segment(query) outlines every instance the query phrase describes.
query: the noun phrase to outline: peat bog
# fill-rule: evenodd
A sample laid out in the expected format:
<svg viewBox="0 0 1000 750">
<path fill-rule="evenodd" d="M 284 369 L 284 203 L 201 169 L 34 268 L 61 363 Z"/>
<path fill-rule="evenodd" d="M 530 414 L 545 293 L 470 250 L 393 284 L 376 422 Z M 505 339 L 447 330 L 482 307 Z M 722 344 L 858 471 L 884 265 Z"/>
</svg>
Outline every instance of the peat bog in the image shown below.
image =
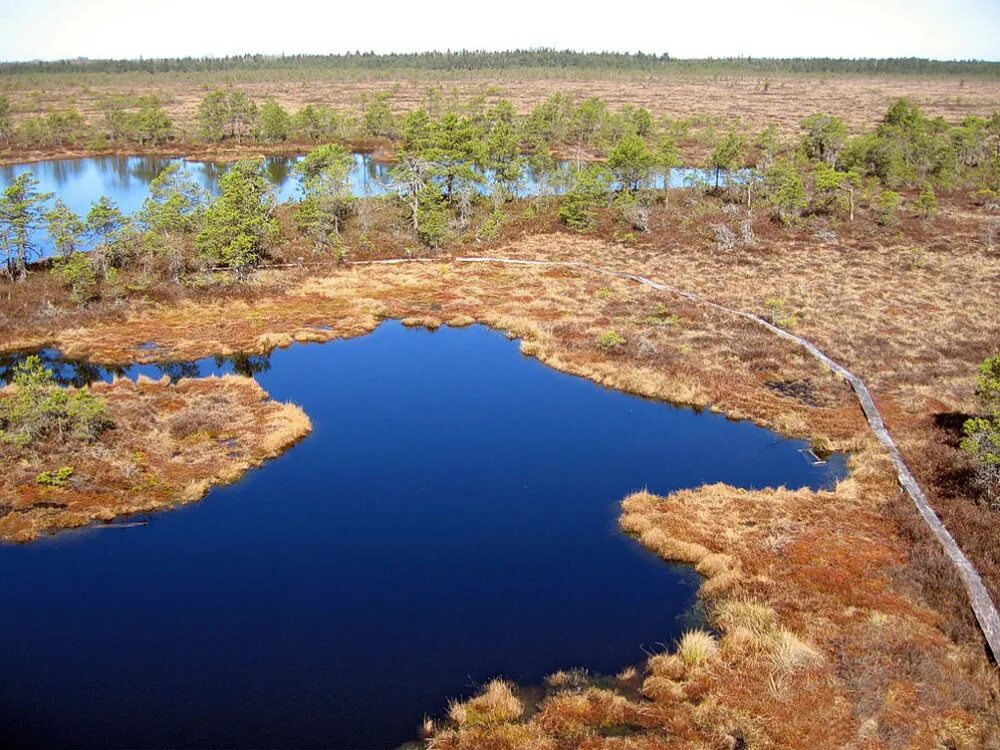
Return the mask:
<svg viewBox="0 0 1000 750">
<path fill-rule="evenodd" d="M 313 433 L 287 453 L 194 505 L 149 517 L 143 527 L 101 527 L 59 534 L 30 544 L 0 546 L 6 603 L 19 615 L 0 626 L 2 732 L 8 744 L 26 746 L 302 746 L 389 748 L 414 738 L 422 716 L 440 714 L 448 698 L 467 696 L 495 675 L 532 685 L 554 670 L 575 667 L 611 674 L 675 639 L 690 621 L 699 577 L 688 567 L 665 565 L 617 529 L 620 499 L 642 487 L 659 494 L 719 481 L 746 488 L 826 486 L 845 469 L 841 456 L 814 467 L 800 451 L 808 446 L 744 422 L 633 397 L 551 370 L 484 326 L 428 332 L 387 321 L 366 337 L 276 350 L 269 356 L 128 367 L 122 374 L 178 377 L 237 371 L 254 375 L 274 399 L 299 403 L 313 421 Z M 64 364 L 56 369 L 65 380 L 111 376 L 104 370 Z"/>
</svg>

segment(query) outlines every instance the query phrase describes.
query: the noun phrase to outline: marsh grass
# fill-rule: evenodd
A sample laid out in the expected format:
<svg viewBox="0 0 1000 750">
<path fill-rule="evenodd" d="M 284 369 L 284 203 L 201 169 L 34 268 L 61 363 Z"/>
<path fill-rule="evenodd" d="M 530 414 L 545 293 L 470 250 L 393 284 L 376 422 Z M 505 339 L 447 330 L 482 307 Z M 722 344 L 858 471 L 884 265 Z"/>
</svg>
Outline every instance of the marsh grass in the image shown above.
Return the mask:
<svg viewBox="0 0 1000 750">
<path fill-rule="evenodd" d="M 498 679 L 488 682 L 479 694 L 464 702 L 454 701 L 450 704 L 448 713 L 449 719 L 460 727 L 505 723 L 513 721 L 520 717 L 524 709 L 523 705 L 514 693 L 512 684 Z"/>
<path fill-rule="evenodd" d="M 235 481 L 248 469 L 278 454 L 312 430 L 309 419 L 297 405 L 273 403 L 255 381 L 235 376 L 182 380 L 174 384 L 141 377 L 137 382 L 122 379 L 111 384 L 99 383 L 84 389 L 103 401 L 115 426 L 91 442 L 71 438 L 39 442 L 31 450 L 0 446 L 0 455 L 9 469 L 0 476 L 0 493 L 11 511 L 0 517 L 0 539 L 27 541 L 38 535 L 129 514 L 152 511 L 200 499 L 213 485 Z M 63 483 L 38 483 L 36 477 L 42 466 L 73 466 Z"/>
<path fill-rule="evenodd" d="M 678 645 L 677 654 L 687 667 L 699 667 L 718 655 L 718 642 L 711 634 L 700 630 L 692 630 L 684 633 Z"/>
</svg>

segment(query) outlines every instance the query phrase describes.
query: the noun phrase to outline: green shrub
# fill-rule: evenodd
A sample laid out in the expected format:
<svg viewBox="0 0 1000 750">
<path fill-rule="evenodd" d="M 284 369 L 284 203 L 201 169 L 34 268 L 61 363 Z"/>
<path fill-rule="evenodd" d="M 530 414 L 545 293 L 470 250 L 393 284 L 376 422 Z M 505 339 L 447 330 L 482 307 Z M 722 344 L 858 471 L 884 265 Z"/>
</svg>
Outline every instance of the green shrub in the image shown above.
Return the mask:
<svg viewBox="0 0 1000 750">
<path fill-rule="evenodd" d="M 574 175 L 573 184 L 567 192 L 559 209 L 558 218 L 570 228 L 583 233 L 592 228 L 596 221 L 596 209 L 606 199 L 610 185 L 607 172 L 600 166 L 588 166 Z"/>
<path fill-rule="evenodd" d="M 645 322 L 650 325 L 665 326 L 673 326 L 680 322 L 680 316 L 674 313 L 671 313 L 668 307 L 662 303 L 659 303 L 656 308 L 655 315 L 650 315 L 645 318 Z"/>
<path fill-rule="evenodd" d="M 923 218 L 930 218 L 939 211 L 939 205 L 934 191 L 930 186 L 926 186 L 920 194 L 915 200 L 913 205 L 917 215 Z"/>
<path fill-rule="evenodd" d="M 253 268 L 264 262 L 267 252 L 277 240 L 280 232 L 277 220 L 273 215 L 274 201 L 271 184 L 264 171 L 264 162 L 260 161 L 239 161 L 228 170 L 220 180 L 220 194 L 209 206 L 205 212 L 201 230 L 196 236 L 195 245 L 204 260 L 234 269 L 240 279 Z"/>
<path fill-rule="evenodd" d="M 624 346 L 628 341 L 615 331 L 607 331 L 600 336 L 597 343 L 598 348 L 604 351 L 612 351 Z"/>
<path fill-rule="evenodd" d="M 989 358 L 979 366 L 976 394 L 986 414 L 967 420 L 964 425 L 964 437 L 960 444 L 961 449 L 972 458 L 976 467 L 976 479 L 985 496 L 987 503 L 996 509 L 1000 503 L 1000 354 Z"/>
<path fill-rule="evenodd" d="M 98 297 L 98 281 L 97 274 L 86 255 L 81 252 L 74 252 L 66 258 L 56 259 L 53 263 L 52 274 L 58 277 L 70 287 L 73 300 L 78 304 L 82 305 Z"/>
<path fill-rule="evenodd" d="M 51 371 L 45 368 L 38 356 L 31 356 L 14 368 L 14 395 L 0 399 L 0 442 L 22 447 L 29 446 L 39 439 L 54 436 L 62 442 L 70 436 L 91 443 L 105 430 L 113 426 L 104 402 L 84 390 L 71 391 L 58 386 Z"/>
<path fill-rule="evenodd" d="M 772 325 L 789 330 L 792 330 L 797 325 L 798 317 L 790 312 L 786 303 L 783 299 L 777 298 L 769 298 L 765 303 L 765 307 L 768 311 L 768 315 Z"/>
<path fill-rule="evenodd" d="M 783 225 L 790 225 L 797 221 L 808 204 L 808 200 L 802 175 L 796 163 L 790 160 L 782 160 L 774 164 L 766 173 L 764 184 L 765 194 L 774 211 L 774 215 Z"/>
<path fill-rule="evenodd" d="M 497 207 L 490 215 L 479 229 L 477 233 L 477 238 L 484 241 L 499 239 L 505 219 L 503 212 Z"/>
<path fill-rule="evenodd" d="M 899 208 L 901 204 L 901 197 L 899 193 L 887 190 L 881 193 L 875 205 L 876 213 L 876 222 L 883 226 L 892 224 L 896 221 Z"/>
<path fill-rule="evenodd" d="M 429 182 L 418 194 L 416 215 L 417 221 L 417 235 L 424 244 L 434 249 L 440 248 L 446 240 L 449 218 L 446 201 L 437 183 Z"/>
<path fill-rule="evenodd" d="M 71 466 L 64 466 L 52 473 L 46 471 L 39 473 L 36 477 L 36 483 L 43 486 L 58 487 L 64 486 L 76 470 Z"/>
</svg>

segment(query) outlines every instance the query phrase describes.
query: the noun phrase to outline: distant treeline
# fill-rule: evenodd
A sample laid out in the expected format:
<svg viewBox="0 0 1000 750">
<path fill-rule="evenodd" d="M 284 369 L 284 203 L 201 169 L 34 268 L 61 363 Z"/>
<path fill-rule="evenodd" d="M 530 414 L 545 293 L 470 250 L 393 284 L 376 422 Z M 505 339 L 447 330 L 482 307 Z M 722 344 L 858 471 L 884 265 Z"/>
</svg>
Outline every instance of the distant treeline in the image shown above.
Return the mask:
<svg viewBox="0 0 1000 750">
<path fill-rule="evenodd" d="M 333 71 L 387 71 L 391 70 L 452 71 L 538 69 L 580 69 L 651 73 L 672 71 L 709 73 L 770 75 L 785 73 L 816 74 L 862 74 L 941 75 L 1000 77 L 1000 62 L 971 60 L 943 61 L 915 58 L 896 58 L 882 59 L 790 58 L 780 59 L 747 57 L 688 59 L 673 58 L 668 54 L 605 52 L 584 52 L 543 48 L 530 50 L 492 51 L 469 50 L 436 52 L 379 54 L 370 51 L 331 55 L 253 55 L 124 60 L 99 60 L 83 59 L 0 63 L 0 74 L 89 72 L 108 73 L 144 72 L 155 73 L 314 69 Z"/>
</svg>

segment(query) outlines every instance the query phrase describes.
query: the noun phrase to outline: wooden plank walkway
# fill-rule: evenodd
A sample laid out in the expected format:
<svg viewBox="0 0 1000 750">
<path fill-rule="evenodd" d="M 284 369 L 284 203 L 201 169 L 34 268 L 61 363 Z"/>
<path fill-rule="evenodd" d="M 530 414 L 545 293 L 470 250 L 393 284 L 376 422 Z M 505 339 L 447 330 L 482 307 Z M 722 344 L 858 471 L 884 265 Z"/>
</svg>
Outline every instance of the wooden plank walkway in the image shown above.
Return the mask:
<svg viewBox="0 0 1000 750">
<path fill-rule="evenodd" d="M 464 263 L 492 263 L 514 265 L 569 266 L 633 281 L 659 291 L 664 291 L 748 320 L 805 349 L 822 364 L 850 384 L 858 399 L 866 419 L 874 434 L 887 451 L 896 471 L 900 485 L 910 497 L 921 516 L 955 567 L 965 587 L 971 606 L 995 661 L 1000 662 L 1000 615 L 977 570 L 960 548 L 931 506 L 888 431 L 866 384 L 860 377 L 831 358 L 811 342 L 774 325 L 761 317 L 748 312 L 730 308 L 703 298 L 698 294 L 666 285 L 642 276 L 572 261 L 547 261 L 484 257 L 459 257 L 452 260 Z"/>
</svg>

